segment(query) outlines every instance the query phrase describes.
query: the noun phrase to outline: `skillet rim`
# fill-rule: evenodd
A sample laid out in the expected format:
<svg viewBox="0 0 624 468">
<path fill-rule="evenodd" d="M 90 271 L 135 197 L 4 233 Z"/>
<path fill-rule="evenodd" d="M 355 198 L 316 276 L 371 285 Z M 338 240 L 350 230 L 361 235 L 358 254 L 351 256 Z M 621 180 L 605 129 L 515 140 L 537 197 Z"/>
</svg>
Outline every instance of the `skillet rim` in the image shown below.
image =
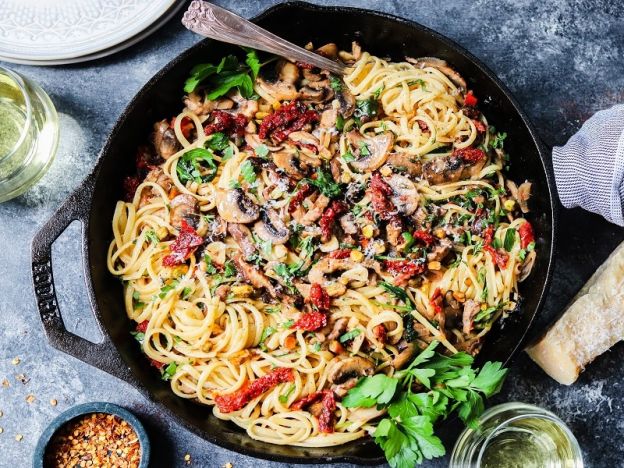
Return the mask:
<svg viewBox="0 0 624 468">
<path fill-rule="evenodd" d="M 498 88 L 509 102 L 527 130 L 538 153 L 547 186 L 549 210 L 544 210 L 544 214 L 549 215 L 551 220 L 550 237 L 550 251 L 546 264 L 545 280 L 540 292 L 538 302 L 520 336 L 514 338 L 517 342 L 504 361 L 505 367 L 509 364 L 524 343 L 538 313 L 542 310 L 552 279 L 556 246 L 557 214 L 555 208 L 555 189 L 553 176 L 545 158 L 546 150 L 533 125 L 509 90 L 491 70 L 477 57 L 451 39 L 415 21 L 387 13 L 355 7 L 314 5 L 303 1 L 287 1 L 270 7 L 250 20 L 256 23 L 282 10 L 297 9 L 303 14 L 310 11 L 321 11 L 361 15 L 388 20 L 420 31 L 431 36 L 454 52 L 462 55 L 475 66 Z M 157 83 L 181 62 L 212 39 L 203 39 L 177 55 L 150 78 L 132 98 L 117 119 L 106 140 L 93 169 L 76 190 L 86 189 L 87 197 L 80 202 L 86 207 L 86 214 L 82 230 L 83 252 L 83 265 L 89 299 L 104 340 L 110 342 L 122 363 L 126 362 L 117 351 L 109 332 L 102 324 L 95 294 L 91 272 L 89 235 L 95 188 L 102 167 L 118 134 L 140 99 L 154 88 Z M 343 462 L 370 465 L 386 462 L 384 456 L 363 457 L 358 455 L 322 456 L 316 457 L 277 455 L 229 442 L 227 437 L 219 438 L 207 433 L 178 414 L 154 397 L 137 376 L 129 370 L 121 377 L 142 393 L 150 403 L 155 404 L 159 410 L 186 429 L 213 444 L 251 457 L 281 462 L 317 464 Z"/>
</svg>

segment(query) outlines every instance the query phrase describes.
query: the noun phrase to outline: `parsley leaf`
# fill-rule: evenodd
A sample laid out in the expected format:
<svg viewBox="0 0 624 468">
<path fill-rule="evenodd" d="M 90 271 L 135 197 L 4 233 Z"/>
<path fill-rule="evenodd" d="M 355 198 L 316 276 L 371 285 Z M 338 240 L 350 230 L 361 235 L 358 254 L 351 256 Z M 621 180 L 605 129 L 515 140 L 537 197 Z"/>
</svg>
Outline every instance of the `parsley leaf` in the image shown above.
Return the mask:
<svg viewBox="0 0 624 468">
<path fill-rule="evenodd" d="M 342 335 L 341 335 L 339 339 L 340 343 L 344 343 L 353 339 L 358 336 L 362 333 L 361 329 L 357 328 L 354 329 Z"/>
<path fill-rule="evenodd" d="M 206 148 L 216 151 L 222 151 L 229 147 L 229 139 L 224 133 L 220 132 L 215 132 L 217 133 L 212 134 L 208 140 L 204 144 Z"/>
<path fill-rule="evenodd" d="M 403 302 L 408 306 L 414 307 L 414 306 L 411 300 L 404 289 L 384 281 L 383 281 L 378 284 L 389 293 L 397 299 Z"/>
<path fill-rule="evenodd" d="M 321 193 L 329 198 L 334 198 L 339 196 L 342 192 L 340 184 L 336 183 L 330 173 L 326 171 L 319 167 L 316 172 L 316 179 L 309 179 L 308 182 L 318 188 L 321 192 Z"/>
<path fill-rule="evenodd" d="M 247 160 L 242 163 L 241 169 L 241 174 L 244 180 L 249 184 L 253 184 L 256 180 L 256 176 L 254 167 L 251 161 Z"/>
<path fill-rule="evenodd" d="M 287 403 L 290 396 L 296 388 L 295 384 L 291 384 L 291 385 L 286 392 L 278 397 L 280 403 L 285 404 Z"/>
<path fill-rule="evenodd" d="M 261 158 L 265 158 L 269 155 L 269 150 L 267 146 L 263 144 L 261 144 L 256 147 L 254 151 L 257 156 Z"/>
<path fill-rule="evenodd" d="M 217 170 L 217 166 L 215 162 L 211 151 L 203 148 L 195 148 L 188 151 L 176 161 L 176 172 L 181 183 L 185 184 L 189 181 L 193 181 L 198 183 L 209 182 L 216 176 Z M 202 169 L 206 169 L 209 171 L 206 174 L 202 175 Z"/>
<path fill-rule="evenodd" d="M 507 133 L 503 132 L 500 132 L 495 135 L 494 135 L 489 143 L 489 144 L 492 148 L 497 149 L 497 148 L 502 149 L 504 146 L 504 141 L 507 137 Z"/>
<path fill-rule="evenodd" d="M 366 408 L 374 406 L 376 404 L 381 404 L 388 403 L 393 397 L 399 382 L 395 379 L 382 374 L 378 374 L 371 377 L 367 377 L 360 380 L 356 386 L 348 392 L 346 396 L 342 401 L 343 405 L 348 408 L 355 407 L 362 407 Z"/>
<path fill-rule="evenodd" d="M 329 79 L 330 83 L 330 87 L 336 92 L 338 92 L 342 91 L 343 87 L 343 86 L 342 82 L 340 78 L 333 75 L 331 75 Z"/>
<path fill-rule="evenodd" d="M 516 240 L 516 229 L 512 228 L 508 228 L 505 235 L 503 245 L 505 249 L 507 252 L 511 252 L 515 244 Z"/>
<path fill-rule="evenodd" d="M 269 326 L 269 327 L 264 328 L 260 338 L 259 344 L 260 348 L 264 351 L 266 351 L 266 349 L 265 340 L 277 331 L 274 327 Z"/>
<path fill-rule="evenodd" d="M 155 231 L 153 230 L 148 230 L 146 233 L 146 237 L 151 243 L 155 245 L 159 243 L 160 241 Z"/>
<path fill-rule="evenodd" d="M 169 380 L 173 377 L 177 370 L 177 365 L 174 361 L 165 367 L 162 373 L 162 380 L 168 381 Z"/>
</svg>

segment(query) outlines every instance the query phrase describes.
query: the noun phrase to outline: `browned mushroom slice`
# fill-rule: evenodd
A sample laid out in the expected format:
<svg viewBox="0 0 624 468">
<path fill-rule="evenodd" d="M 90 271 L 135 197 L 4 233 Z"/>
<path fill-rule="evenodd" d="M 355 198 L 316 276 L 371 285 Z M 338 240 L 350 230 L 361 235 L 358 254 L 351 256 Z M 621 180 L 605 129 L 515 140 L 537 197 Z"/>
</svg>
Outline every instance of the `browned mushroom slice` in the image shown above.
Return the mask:
<svg viewBox="0 0 624 468">
<path fill-rule="evenodd" d="M 322 81 L 324 82 L 318 82 L 316 83 L 326 84 L 326 86 L 313 87 L 309 85 L 302 87 L 299 91 L 299 95 L 302 101 L 308 104 L 318 104 L 326 102 L 334 98 L 334 93 L 332 89 L 331 89 L 327 80 Z"/>
<path fill-rule="evenodd" d="M 176 137 L 173 129 L 169 125 L 166 120 L 163 120 L 154 124 L 154 131 L 152 136 L 152 140 L 157 153 L 163 158 L 167 159 L 180 150 L 181 146 Z"/>
<path fill-rule="evenodd" d="M 298 222 L 304 226 L 309 226 L 315 223 L 322 215 L 325 209 L 329 204 L 331 200 L 326 196 L 321 194 L 317 198 L 310 209 L 308 209 Z"/>
<path fill-rule="evenodd" d="M 255 233 L 264 241 L 270 242 L 274 245 L 278 245 L 286 243 L 290 236 L 290 231 L 284 222 L 280 217 L 277 211 L 270 209 L 262 209 L 260 216 L 261 219 L 255 223 L 254 228 Z"/>
<path fill-rule="evenodd" d="M 257 288 L 265 288 L 272 297 L 278 297 L 279 291 L 271 282 L 269 278 L 261 271 L 253 265 L 244 261 L 240 255 L 237 255 L 232 259 L 238 271 L 250 284 Z"/>
<path fill-rule="evenodd" d="M 367 137 L 354 130 L 347 134 L 348 141 L 354 149 L 354 153 L 358 156 L 356 160 L 350 163 L 353 168 L 359 172 L 374 171 L 383 165 L 386 160 L 394 142 L 394 135 L 390 132 L 383 133 L 372 137 Z"/>
<path fill-rule="evenodd" d="M 165 192 L 169 194 L 169 192 L 173 186 L 173 182 L 169 176 L 165 173 L 159 165 L 150 170 L 145 179 L 146 182 L 153 182 L 162 187 Z M 156 191 L 153 189 L 154 195 L 157 195 Z"/>
<path fill-rule="evenodd" d="M 441 261 L 445 259 L 452 250 L 453 244 L 449 239 L 443 238 L 438 241 L 431 252 L 427 254 L 427 260 L 430 262 L 437 261 Z"/>
<path fill-rule="evenodd" d="M 285 60 L 278 61 L 275 69 L 277 76 L 273 75 L 274 79 L 272 80 L 268 77 L 257 77 L 256 82 L 257 87 L 274 98 L 279 101 L 296 99 L 299 95 L 295 83 L 299 77 L 299 71 L 297 66 Z"/>
<path fill-rule="evenodd" d="M 338 116 L 338 110 L 331 108 L 326 110 L 321 113 L 320 124 L 319 124 L 321 128 L 329 128 L 327 129 L 335 128 L 337 122 Z"/>
<path fill-rule="evenodd" d="M 385 182 L 393 189 L 393 195 L 390 197 L 393 204 L 399 212 L 406 215 L 410 215 L 415 212 L 418 207 L 419 196 L 416 186 L 412 180 L 402 175 L 396 174 L 392 174 L 391 176 L 384 178 Z"/>
<path fill-rule="evenodd" d="M 338 110 L 345 120 L 346 119 L 350 118 L 353 114 L 355 110 L 356 104 L 355 98 L 351 92 L 343 84 L 342 90 L 338 93 L 336 97 L 338 101 L 339 106 Z"/>
<path fill-rule="evenodd" d="M 338 362 L 331 370 L 328 376 L 328 381 L 332 384 L 332 390 L 339 396 L 344 396 L 349 390 L 355 386 L 361 377 L 373 375 L 375 368 L 373 363 L 367 359 L 357 356 L 352 356 Z"/>
<path fill-rule="evenodd" d="M 417 177 L 422 176 L 422 164 L 417 156 L 412 155 L 405 153 L 390 153 L 385 163 L 399 171 L 403 171 L 407 172 L 410 176 Z"/>
<path fill-rule="evenodd" d="M 235 188 L 223 192 L 219 192 L 217 196 L 218 200 L 217 207 L 219 214 L 225 221 L 235 223 L 241 223 L 246 224 L 257 220 L 259 216 L 259 207 L 246 196 L 243 190 L 239 188 Z"/>
<path fill-rule="evenodd" d="M 358 228 L 356 222 L 355 217 L 353 213 L 349 212 L 339 218 L 339 222 L 341 227 L 345 234 L 358 234 Z"/>
<path fill-rule="evenodd" d="M 435 57 L 422 57 L 414 59 L 414 58 L 409 57 L 405 59 L 419 68 L 431 67 L 437 69 L 449 78 L 455 85 L 463 90 L 467 89 L 466 83 L 462 76 L 448 65 L 446 61 Z"/>
<path fill-rule="evenodd" d="M 183 100 L 187 110 L 199 116 L 206 116 L 215 109 L 226 110 L 233 108 L 234 102 L 229 98 L 223 97 L 213 101 L 206 99 L 196 92 L 190 92 Z"/>
<path fill-rule="evenodd" d="M 455 182 L 460 180 L 464 168 L 464 164 L 460 157 L 452 156 L 437 156 L 427 162 L 423 166 L 423 174 L 425 179 L 432 185 Z"/>
<path fill-rule="evenodd" d="M 464 304 L 464 308 L 462 316 L 463 330 L 464 333 L 467 334 L 471 333 L 474 323 L 474 318 L 481 309 L 481 304 L 469 298 Z"/>
<path fill-rule="evenodd" d="M 532 186 L 531 182 L 528 181 L 521 184 L 518 188 L 517 196 L 516 198 L 519 204 L 520 208 L 523 213 L 529 213 L 528 201 L 531 195 L 531 190 Z"/>
<path fill-rule="evenodd" d="M 228 233 L 232 236 L 239 246 L 245 257 L 248 258 L 252 256 L 257 250 L 255 245 L 253 241 L 252 235 L 250 229 L 246 226 L 242 224 L 234 223 L 229 223 L 227 227 Z"/>
<path fill-rule="evenodd" d="M 182 222 L 185 221 L 192 226 L 196 226 L 198 214 L 197 209 L 197 201 L 193 196 L 186 194 L 181 194 L 176 196 L 171 200 L 170 207 L 171 207 L 170 214 L 170 224 L 179 230 L 182 226 Z"/>
<path fill-rule="evenodd" d="M 328 43 L 318 48 L 315 52 L 323 56 L 328 58 L 333 59 L 337 58 L 338 54 L 338 49 L 336 44 L 334 43 Z"/>
<path fill-rule="evenodd" d="M 395 369 L 399 370 L 406 366 L 415 354 L 417 350 L 416 345 L 412 342 L 407 342 L 403 341 L 399 343 L 398 347 L 400 351 L 398 355 L 392 360 L 392 365 Z"/>
<path fill-rule="evenodd" d="M 298 180 L 306 176 L 305 169 L 302 165 L 301 162 L 293 152 L 286 150 L 275 152 L 272 155 L 274 164 L 288 175 Z"/>
</svg>

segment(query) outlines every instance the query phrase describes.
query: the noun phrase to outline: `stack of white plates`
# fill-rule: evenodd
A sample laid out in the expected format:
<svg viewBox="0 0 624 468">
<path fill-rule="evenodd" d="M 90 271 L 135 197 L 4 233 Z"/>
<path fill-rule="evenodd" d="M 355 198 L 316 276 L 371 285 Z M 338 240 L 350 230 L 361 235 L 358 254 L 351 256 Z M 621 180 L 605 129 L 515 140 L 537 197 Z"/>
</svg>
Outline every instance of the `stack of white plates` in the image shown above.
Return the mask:
<svg viewBox="0 0 624 468">
<path fill-rule="evenodd" d="M 145 38 L 172 18 L 187 2 L 180 0 L 0 0 L 0 61 L 34 65 L 55 65 L 82 62 L 106 56 L 130 46 Z"/>
</svg>

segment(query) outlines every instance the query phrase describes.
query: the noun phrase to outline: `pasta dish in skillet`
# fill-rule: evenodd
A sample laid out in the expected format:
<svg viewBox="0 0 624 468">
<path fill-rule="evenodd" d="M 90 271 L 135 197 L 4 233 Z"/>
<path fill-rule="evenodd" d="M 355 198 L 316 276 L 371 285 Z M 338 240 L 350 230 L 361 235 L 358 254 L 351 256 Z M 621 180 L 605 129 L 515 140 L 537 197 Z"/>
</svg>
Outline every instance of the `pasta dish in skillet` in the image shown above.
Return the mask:
<svg viewBox="0 0 624 468">
<path fill-rule="evenodd" d="M 392 375 L 407 366 L 415 355 L 435 340 L 448 357 L 463 352 L 476 356 L 494 322 L 520 311 L 518 284 L 529 275 L 536 256 L 532 225 L 522 217 L 529 210 L 530 182 L 517 185 L 506 177 L 505 134 L 493 128 L 478 108 L 479 101 L 462 77 L 442 60 L 429 57 L 392 62 L 365 53 L 354 43 L 352 52 L 338 51 L 333 43 L 316 50 L 323 55 L 343 60 L 349 67 L 343 78 L 307 65 L 274 58 L 263 64 L 251 50 L 243 61 L 228 55 L 220 63 L 197 65 L 185 85 L 184 108 L 177 116 L 156 123 L 150 141 L 138 149 L 135 174 L 124 181 L 128 199 L 117 202 L 108 257 L 109 270 L 123 281 L 126 312 L 137 324 L 135 335 L 147 357 L 178 396 L 214 406 L 214 415 L 242 426 L 252 438 L 274 443 L 311 447 L 343 444 L 372 432 L 383 409 L 348 407 L 341 401 L 363 376 Z"/>
</svg>

